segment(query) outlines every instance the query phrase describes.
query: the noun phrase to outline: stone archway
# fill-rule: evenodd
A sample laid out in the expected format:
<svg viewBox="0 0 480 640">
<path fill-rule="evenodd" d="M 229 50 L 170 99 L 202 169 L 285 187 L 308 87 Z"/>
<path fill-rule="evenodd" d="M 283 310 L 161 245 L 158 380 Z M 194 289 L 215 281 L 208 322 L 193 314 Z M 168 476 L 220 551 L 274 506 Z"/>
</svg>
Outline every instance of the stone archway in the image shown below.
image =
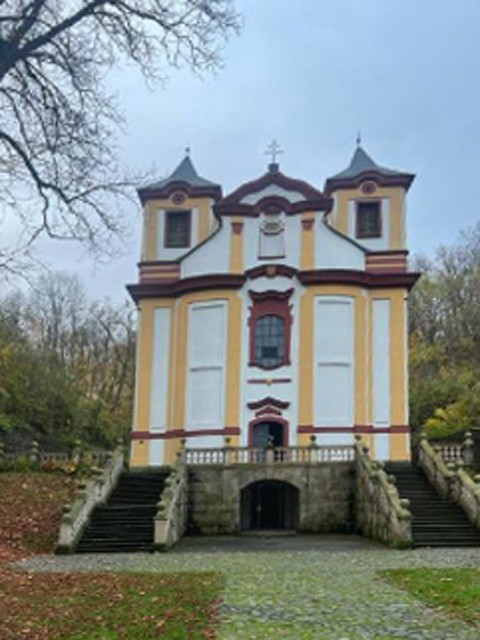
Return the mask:
<svg viewBox="0 0 480 640">
<path fill-rule="evenodd" d="M 262 480 L 251 483 L 241 490 L 241 530 L 296 530 L 298 526 L 299 510 L 299 490 L 290 483 L 277 480 Z"/>
</svg>

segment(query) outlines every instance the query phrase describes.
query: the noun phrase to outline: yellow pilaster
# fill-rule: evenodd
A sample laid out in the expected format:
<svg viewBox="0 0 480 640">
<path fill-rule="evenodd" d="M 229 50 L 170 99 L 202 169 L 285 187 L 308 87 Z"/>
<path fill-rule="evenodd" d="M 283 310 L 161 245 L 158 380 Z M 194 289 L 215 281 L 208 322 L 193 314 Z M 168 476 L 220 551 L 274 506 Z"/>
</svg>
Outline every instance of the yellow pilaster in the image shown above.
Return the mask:
<svg viewBox="0 0 480 640">
<path fill-rule="evenodd" d="M 238 295 L 232 294 L 229 299 L 228 318 L 227 368 L 225 408 L 226 406 L 226 427 L 238 427 L 240 420 L 241 353 L 240 345 L 242 344 L 242 300 Z M 232 438 L 232 445 L 238 445 L 238 435 Z"/>
<path fill-rule="evenodd" d="M 314 231 L 315 219 L 315 214 L 312 212 L 302 213 L 301 223 L 302 227 L 301 240 L 301 270 L 310 270 L 315 268 L 315 235 Z"/>
<path fill-rule="evenodd" d="M 244 257 L 243 259 L 244 246 L 243 219 L 234 217 L 231 221 L 231 231 L 230 254 L 230 273 L 243 273 L 244 267 Z"/>
<path fill-rule="evenodd" d="M 135 440 L 132 442 L 131 457 L 130 463 L 132 467 L 139 467 L 148 466 L 149 462 L 149 440 Z"/>
<path fill-rule="evenodd" d="M 211 208 L 210 200 L 206 199 L 198 202 L 199 218 L 198 241 L 201 242 L 206 238 L 207 238 L 210 232 Z"/>
<path fill-rule="evenodd" d="M 308 289 L 300 300 L 300 318 L 299 341 L 299 384 L 298 388 L 299 422 L 300 425 L 313 425 L 313 360 L 314 356 L 313 349 L 313 298 L 311 293 Z M 309 434 L 299 434 L 298 441 L 300 445 L 309 444 Z"/>
<path fill-rule="evenodd" d="M 355 313 L 355 407 L 354 420 L 356 425 L 368 425 L 367 402 L 368 395 L 369 375 L 367 356 L 369 343 L 368 338 L 367 315 L 368 301 L 366 295 L 362 294 L 356 296 Z"/>
</svg>

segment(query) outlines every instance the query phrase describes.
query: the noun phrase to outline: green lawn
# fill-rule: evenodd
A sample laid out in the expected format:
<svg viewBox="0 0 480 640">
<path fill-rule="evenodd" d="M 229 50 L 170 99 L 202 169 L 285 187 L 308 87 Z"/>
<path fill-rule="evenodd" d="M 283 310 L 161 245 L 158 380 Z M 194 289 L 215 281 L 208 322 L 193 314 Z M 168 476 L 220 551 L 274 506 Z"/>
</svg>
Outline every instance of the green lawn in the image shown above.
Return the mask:
<svg viewBox="0 0 480 640">
<path fill-rule="evenodd" d="M 382 572 L 388 581 L 406 590 L 429 605 L 446 613 L 451 614 L 475 626 L 480 628 L 480 569 L 467 568 L 447 569 L 401 569 Z"/>
<path fill-rule="evenodd" d="M 5 640 L 18 640 L 22 639 L 47 640 L 61 639 L 70 640 L 105 640 L 109 639 L 148 640 L 158 638 L 173 640 L 215 638 L 214 627 L 216 615 L 216 601 L 222 587 L 222 580 L 217 574 L 197 573 L 171 575 L 139 574 L 51 574 L 23 573 L 6 570 L 0 572 L 0 639 Z"/>
<path fill-rule="evenodd" d="M 141 640 L 161 638 L 172 640 L 215 638 L 214 629 L 219 595 L 223 587 L 223 580 L 218 574 L 208 573 L 157 574 L 147 573 L 38 573 L 13 570 L 9 562 L 36 553 L 51 553 L 57 537 L 62 505 L 72 496 L 74 485 L 73 479 L 58 474 L 36 473 L 0 473 L 0 640 Z"/>
</svg>

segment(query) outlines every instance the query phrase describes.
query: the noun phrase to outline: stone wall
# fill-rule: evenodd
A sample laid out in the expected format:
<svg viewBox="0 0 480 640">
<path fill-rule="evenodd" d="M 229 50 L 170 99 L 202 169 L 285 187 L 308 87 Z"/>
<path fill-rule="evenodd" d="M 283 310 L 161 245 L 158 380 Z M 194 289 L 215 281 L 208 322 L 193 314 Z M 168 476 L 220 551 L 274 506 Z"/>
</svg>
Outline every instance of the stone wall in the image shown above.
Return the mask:
<svg viewBox="0 0 480 640">
<path fill-rule="evenodd" d="M 353 529 L 354 463 L 348 462 L 327 463 L 310 465 L 301 464 L 269 465 L 233 465 L 229 466 L 213 465 L 192 466 L 189 470 L 189 531 L 204 534 L 237 534 L 241 529 L 241 490 L 253 482 L 264 480 L 276 480 L 290 483 L 299 490 L 299 532 L 348 532 Z"/>
</svg>

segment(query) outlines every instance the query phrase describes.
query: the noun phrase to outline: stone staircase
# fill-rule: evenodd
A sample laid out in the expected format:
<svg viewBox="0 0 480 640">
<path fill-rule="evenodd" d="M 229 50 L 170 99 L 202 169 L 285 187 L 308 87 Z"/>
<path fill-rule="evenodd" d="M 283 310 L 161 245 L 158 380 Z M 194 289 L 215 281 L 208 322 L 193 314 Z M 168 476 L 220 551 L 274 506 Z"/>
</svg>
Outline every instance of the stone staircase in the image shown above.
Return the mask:
<svg viewBox="0 0 480 640">
<path fill-rule="evenodd" d="M 412 524 L 413 543 L 415 547 L 457 547 L 480 546 L 480 531 L 469 520 L 462 507 L 443 499 L 429 483 L 425 475 L 421 469 L 413 466 L 409 463 L 390 462 L 385 465 L 385 470 L 396 477 L 398 491 L 401 498 L 410 499 L 410 508 L 413 517 Z"/>
<path fill-rule="evenodd" d="M 111 494 L 106 504 L 100 505 L 95 508 L 88 524 L 76 548 L 76 553 L 95 553 L 151 551 L 154 539 L 154 517 L 157 511 L 157 503 L 165 485 L 165 481 L 169 474 L 168 470 L 157 470 L 155 471 L 130 471 L 122 473 L 117 485 Z"/>
</svg>

